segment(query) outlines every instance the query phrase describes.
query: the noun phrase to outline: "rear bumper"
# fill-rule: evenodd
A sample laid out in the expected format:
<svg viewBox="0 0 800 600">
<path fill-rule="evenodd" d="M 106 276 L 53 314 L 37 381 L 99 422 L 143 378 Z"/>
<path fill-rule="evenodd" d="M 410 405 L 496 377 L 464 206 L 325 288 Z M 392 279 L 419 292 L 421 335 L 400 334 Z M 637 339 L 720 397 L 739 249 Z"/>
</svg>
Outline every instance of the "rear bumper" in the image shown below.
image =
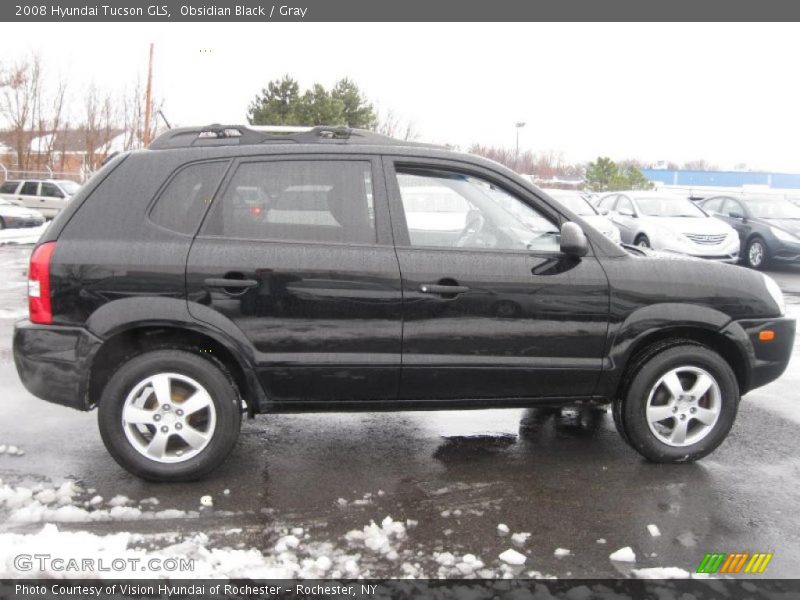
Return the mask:
<svg viewBox="0 0 800 600">
<path fill-rule="evenodd" d="M 15 324 L 13 347 L 14 360 L 19 376 L 27 390 L 35 396 L 44 400 L 82 410 L 89 410 L 88 393 L 89 376 L 91 360 L 101 344 L 101 340 L 83 328 L 32 324 L 28 319 Z"/>
<path fill-rule="evenodd" d="M 742 394 L 767 384 L 780 377 L 785 370 L 790 360 L 793 348 L 796 324 L 794 319 L 786 318 L 771 318 L 734 321 L 721 332 L 736 343 L 745 359 L 747 368 L 745 389 L 741 390 Z M 759 333 L 767 330 L 774 331 L 774 338 L 770 341 L 759 341 Z"/>
</svg>

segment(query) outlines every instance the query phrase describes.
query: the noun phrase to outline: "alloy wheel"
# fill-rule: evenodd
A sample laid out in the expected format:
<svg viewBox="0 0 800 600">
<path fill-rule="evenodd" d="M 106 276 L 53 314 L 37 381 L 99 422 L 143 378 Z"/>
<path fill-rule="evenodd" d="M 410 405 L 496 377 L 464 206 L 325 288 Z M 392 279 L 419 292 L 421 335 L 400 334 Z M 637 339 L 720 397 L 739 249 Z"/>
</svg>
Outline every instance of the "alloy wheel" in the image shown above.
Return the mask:
<svg viewBox="0 0 800 600">
<path fill-rule="evenodd" d="M 207 447 L 213 437 L 216 424 L 216 412 L 212 398 L 206 389 L 194 379 L 177 373 L 159 373 L 148 377 L 136 384 L 128 395 L 123 406 L 121 418 L 126 437 L 135 450 L 150 460 L 161 463 L 175 463 L 189 460 Z"/>
<path fill-rule="evenodd" d="M 722 405 L 720 386 L 710 373 L 698 367 L 686 365 L 672 369 L 659 378 L 650 391 L 646 407 L 646 419 L 651 432 L 662 443 L 675 447 L 683 447 L 697 443 L 711 433 L 719 418 Z"/>
</svg>

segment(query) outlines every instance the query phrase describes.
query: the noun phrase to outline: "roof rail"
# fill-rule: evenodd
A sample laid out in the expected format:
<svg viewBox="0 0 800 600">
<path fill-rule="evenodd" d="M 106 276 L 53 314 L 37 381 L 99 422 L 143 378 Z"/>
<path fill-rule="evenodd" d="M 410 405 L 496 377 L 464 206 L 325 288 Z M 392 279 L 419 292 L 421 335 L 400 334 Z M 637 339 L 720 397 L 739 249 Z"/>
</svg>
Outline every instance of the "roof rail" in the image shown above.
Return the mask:
<svg viewBox="0 0 800 600">
<path fill-rule="evenodd" d="M 167 131 L 155 139 L 149 146 L 151 150 L 208 146 L 252 145 L 272 143 L 296 143 L 303 144 L 326 143 L 343 143 L 389 145 L 431 146 L 427 144 L 398 140 L 372 131 L 338 126 L 322 126 L 308 127 L 282 126 L 250 127 L 239 125 L 229 125 L 213 124 L 207 126 L 178 128 Z"/>
</svg>

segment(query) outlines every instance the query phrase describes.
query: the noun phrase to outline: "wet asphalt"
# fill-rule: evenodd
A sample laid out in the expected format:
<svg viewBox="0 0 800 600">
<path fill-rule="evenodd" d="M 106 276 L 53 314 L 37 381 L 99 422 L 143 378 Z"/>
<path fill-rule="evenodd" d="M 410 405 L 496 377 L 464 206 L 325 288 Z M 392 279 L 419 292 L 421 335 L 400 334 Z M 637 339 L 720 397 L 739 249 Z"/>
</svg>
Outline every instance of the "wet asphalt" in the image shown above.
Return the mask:
<svg viewBox="0 0 800 600">
<path fill-rule="evenodd" d="M 636 567 L 678 567 L 693 572 L 706 552 L 775 552 L 766 576 L 800 577 L 800 447 L 797 428 L 800 423 L 800 344 L 796 342 L 794 358 L 782 380 L 746 395 L 730 436 L 717 451 L 696 465 L 655 465 L 645 462 L 620 439 L 607 412 L 541 409 L 340 414 L 267 415 L 243 423 L 239 445 L 225 464 L 203 482 L 153 485 L 127 474 L 108 456 L 97 431 L 95 413 L 82 413 L 39 401 L 23 390 L 10 356 L 12 322 L 25 314 L 24 275 L 29 247 L 0 247 L 0 265 L 4 282 L 0 284 L 0 443 L 19 445 L 26 453 L 20 457 L 0 456 L 0 479 L 14 485 L 57 483 L 71 477 L 106 498 L 122 493 L 135 501 L 155 496 L 160 507 L 199 511 L 201 496 L 213 495 L 215 509 L 200 511 L 200 518 L 60 525 L 66 529 L 86 529 L 100 534 L 116 531 L 203 531 L 218 545 L 235 543 L 268 551 L 275 526 L 303 526 L 316 539 L 338 540 L 347 532 L 386 517 L 419 521 L 408 533 L 407 544 L 428 558 L 438 551 L 475 554 L 489 560 L 514 545 L 497 531 L 498 523 L 531 535 L 524 547 L 530 569 L 560 577 L 615 577 L 627 568 L 608 559 L 611 552 L 628 545 L 637 553 Z M 790 315 L 800 316 L 800 268 L 784 268 L 772 273 L 787 294 Z M 9 523 L 0 512 L 0 531 L 36 531 L 39 524 Z M 388 560 L 373 571 L 376 576 L 400 576 L 399 566 Z M 558 547 L 572 551 L 564 559 L 553 556 Z M 653 538 L 646 526 L 655 524 L 662 535 Z"/>
</svg>

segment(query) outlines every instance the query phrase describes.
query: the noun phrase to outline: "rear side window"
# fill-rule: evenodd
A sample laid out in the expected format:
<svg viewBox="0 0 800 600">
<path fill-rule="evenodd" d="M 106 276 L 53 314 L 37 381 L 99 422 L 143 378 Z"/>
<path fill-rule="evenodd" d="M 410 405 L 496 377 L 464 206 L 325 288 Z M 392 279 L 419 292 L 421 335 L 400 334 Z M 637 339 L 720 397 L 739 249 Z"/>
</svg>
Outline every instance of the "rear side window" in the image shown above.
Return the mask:
<svg viewBox="0 0 800 600">
<path fill-rule="evenodd" d="M 208 235 L 241 239 L 346 243 L 375 243 L 376 235 L 371 176 L 371 164 L 367 161 L 286 160 L 242 163 L 238 168 L 222 197 L 215 203 L 204 226 L 204 233 Z"/>
<path fill-rule="evenodd" d="M 37 196 L 38 182 L 25 182 L 22 187 L 19 193 L 23 195 Z"/>
<path fill-rule="evenodd" d="M 19 184 L 19 181 L 8 181 L 3 183 L 0 187 L 0 193 L 6 193 L 10 194 L 15 192 Z"/>
<path fill-rule="evenodd" d="M 185 234 L 194 234 L 207 207 L 210 203 L 228 164 L 227 161 L 221 162 L 198 163 L 182 168 L 167 184 L 150 213 L 150 219 L 157 224 L 170 230 Z"/>
</svg>

